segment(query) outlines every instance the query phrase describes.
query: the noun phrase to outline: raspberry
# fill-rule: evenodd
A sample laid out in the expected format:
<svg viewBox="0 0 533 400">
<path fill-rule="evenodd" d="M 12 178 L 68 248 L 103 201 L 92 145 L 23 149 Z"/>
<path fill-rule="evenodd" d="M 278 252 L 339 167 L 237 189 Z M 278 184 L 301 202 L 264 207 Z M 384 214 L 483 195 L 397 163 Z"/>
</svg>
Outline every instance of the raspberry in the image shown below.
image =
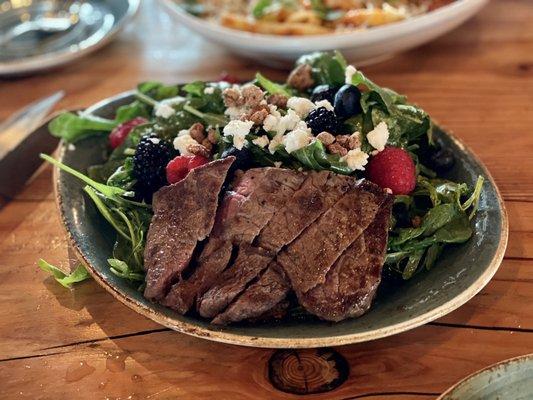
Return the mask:
<svg viewBox="0 0 533 400">
<path fill-rule="evenodd" d="M 137 189 L 139 193 L 145 200 L 150 201 L 152 194 L 166 184 L 165 168 L 172 156 L 173 149 L 168 142 L 153 135 L 148 136 L 144 136 L 136 147 L 134 158 L 133 174 L 137 181 Z"/>
<path fill-rule="evenodd" d="M 144 124 L 148 122 L 145 118 L 141 117 L 137 117 L 133 119 L 120 124 L 112 130 L 109 136 L 109 144 L 112 149 L 114 149 L 121 145 L 129 134 L 136 126 Z"/>
<path fill-rule="evenodd" d="M 411 157 L 408 152 L 400 148 L 392 147 L 388 147 L 371 158 L 367 167 L 367 175 L 368 179 L 383 188 L 388 188 L 392 190 L 393 194 L 408 194 L 413 191 L 416 185 L 416 176 L 415 165 Z"/>
<path fill-rule="evenodd" d="M 339 124 L 334 112 L 328 110 L 324 107 L 320 107 L 311 111 L 305 120 L 312 133 L 316 135 L 322 132 L 328 132 L 334 134 L 337 132 L 338 126 Z"/>
<path fill-rule="evenodd" d="M 166 169 L 166 175 L 168 183 L 172 184 L 180 181 L 185 178 L 189 171 L 190 171 L 210 161 L 206 157 L 195 155 L 197 156 L 177 156 L 167 164 Z"/>
</svg>

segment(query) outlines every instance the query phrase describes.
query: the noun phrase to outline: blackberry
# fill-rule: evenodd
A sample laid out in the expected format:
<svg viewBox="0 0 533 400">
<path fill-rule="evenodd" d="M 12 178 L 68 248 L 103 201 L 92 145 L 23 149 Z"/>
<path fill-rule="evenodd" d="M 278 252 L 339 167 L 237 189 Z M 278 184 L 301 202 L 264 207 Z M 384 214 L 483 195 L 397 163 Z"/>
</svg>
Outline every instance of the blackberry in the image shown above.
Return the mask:
<svg viewBox="0 0 533 400">
<path fill-rule="evenodd" d="M 312 92 L 311 101 L 316 102 L 324 100 L 329 101 L 333 106 L 335 95 L 337 92 L 338 88 L 327 85 L 319 85 L 314 88 Z"/>
<path fill-rule="evenodd" d="M 139 196 L 150 203 L 153 193 L 166 184 L 166 174 L 165 167 L 172 158 L 173 152 L 172 146 L 166 141 L 157 137 L 156 135 L 149 135 L 142 138 L 136 148 L 134 158 L 133 175 L 137 180 L 136 188 Z"/>
<path fill-rule="evenodd" d="M 320 107 L 311 111 L 305 120 L 312 133 L 316 135 L 322 132 L 328 132 L 332 134 L 336 134 L 338 130 L 339 124 L 336 116 L 334 112 L 328 110 L 324 107 Z"/>
</svg>

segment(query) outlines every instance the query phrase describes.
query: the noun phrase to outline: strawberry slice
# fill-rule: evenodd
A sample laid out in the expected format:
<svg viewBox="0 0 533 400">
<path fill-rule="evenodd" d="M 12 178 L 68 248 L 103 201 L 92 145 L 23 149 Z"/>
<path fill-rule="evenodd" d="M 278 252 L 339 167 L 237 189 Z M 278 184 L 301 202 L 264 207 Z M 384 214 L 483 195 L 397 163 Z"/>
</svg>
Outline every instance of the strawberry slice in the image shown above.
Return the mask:
<svg viewBox="0 0 533 400">
<path fill-rule="evenodd" d="M 178 182 L 185 178 L 189 171 L 202 165 L 208 162 L 210 160 L 202 156 L 197 155 L 193 156 L 177 156 L 167 164 L 166 171 L 167 180 L 169 184 L 177 183 Z"/>
<path fill-rule="evenodd" d="M 142 117 L 137 117 L 133 119 L 120 124 L 113 129 L 109 135 L 109 144 L 112 149 L 114 149 L 121 145 L 129 134 L 136 126 L 144 124 L 149 121 Z"/>
</svg>

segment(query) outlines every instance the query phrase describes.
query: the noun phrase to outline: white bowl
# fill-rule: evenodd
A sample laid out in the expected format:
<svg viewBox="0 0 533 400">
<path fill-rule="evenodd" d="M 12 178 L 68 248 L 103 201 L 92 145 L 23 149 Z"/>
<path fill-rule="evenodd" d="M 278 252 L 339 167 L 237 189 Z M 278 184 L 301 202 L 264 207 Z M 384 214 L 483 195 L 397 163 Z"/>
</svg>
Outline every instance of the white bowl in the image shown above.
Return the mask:
<svg viewBox="0 0 533 400">
<path fill-rule="evenodd" d="M 315 51 L 339 49 L 352 62 L 359 65 L 380 61 L 397 53 L 423 44 L 457 27 L 475 14 L 486 4 L 489 0 L 460 0 L 431 12 L 391 24 L 359 31 L 308 36 L 278 36 L 253 33 L 231 29 L 193 16 L 185 11 L 173 0 L 159 0 L 170 13 L 182 24 L 209 40 L 226 47 L 231 51 L 264 64 L 283 64 L 294 61 L 301 55 Z"/>
</svg>

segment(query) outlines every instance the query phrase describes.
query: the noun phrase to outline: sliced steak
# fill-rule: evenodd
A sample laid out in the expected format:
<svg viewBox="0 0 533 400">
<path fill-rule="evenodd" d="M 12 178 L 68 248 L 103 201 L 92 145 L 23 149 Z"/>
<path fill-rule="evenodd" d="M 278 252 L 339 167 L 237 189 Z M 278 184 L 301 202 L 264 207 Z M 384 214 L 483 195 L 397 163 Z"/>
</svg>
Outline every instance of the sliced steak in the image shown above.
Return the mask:
<svg viewBox="0 0 533 400">
<path fill-rule="evenodd" d="M 273 259 L 282 247 L 291 242 L 308 226 L 312 224 L 318 217 L 329 209 L 350 187 L 351 178 L 323 171 L 321 172 L 310 172 L 302 185 L 286 203 L 283 207 L 278 210 L 261 232 L 255 242 L 256 246 L 270 251 Z M 248 283 L 254 280 L 263 273 L 267 265 L 258 265 L 251 269 L 247 263 L 236 263 L 230 268 L 232 275 L 229 282 L 219 281 L 215 286 L 219 290 L 226 285 L 234 286 L 236 277 L 240 280 L 239 286 L 244 289 Z M 278 299 L 278 293 L 273 291 L 271 300 L 264 303 L 273 306 L 284 298 Z M 259 313 L 248 310 L 255 317 L 268 310 L 264 305 Z M 266 279 L 278 275 L 272 271 L 266 275 Z M 245 307 L 242 303 L 247 297 L 242 295 L 243 300 L 237 309 Z M 218 297 L 219 307 L 222 311 L 222 300 Z M 234 300 L 225 298 L 224 302 L 227 306 L 227 300 Z M 270 294 L 264 293 L 265 298 Z M 234 318 L 231 322 L 237 322 Z M 253 308 L 254 304 L 248 305 Z M 212 302 L 218 300 L 213 298 Z"/>
<path fill-rule="evenodd" d="M 332 267 L 326 277 L 326 281 L 305 293 L 299 295 L 299 302 L 307 311 L 323 319 L 331 321 L 339 321 L 347 318 L 360 316 L 369 309 L 381 279 L 381 274 L 387 242 L 392 203 L 392 197 L 379 210 L 374 220 L 368 227 L 348 248 Z"/>
<path fill-rule="evenodd" d="M 182 313 L 187 312 L 194 303 L 196 299 L 205 293 L 207 289 L 211 287 L 228 264 L 233 246 L 245 243 L 251 243 L 276 212 L 293 194 L 302 184 L 306 175 L 292 170 L 273 168 L 249 169 L 233 183 L 233 191 L 227 193 L 217 213 L 215 226 L 206 247 L 200 256 L 197 268 L 193 272 L 189 279 L 176 283 L 165 300 L 164 304 Z"/>
<path fill-rule="evenodd" d="M 261 318 L 268 314 L 280 304 L 282 304 L 290 290 L 290 286 L 287 278 L 276 262 L 272 262 L 266 270 L 257 281 L 251 285 L 222 313 L 216 316 L 211 323 L 223 325 L 243 320 Z"/>
<path fill-rule="evenodd" d="M 368 226 L 373 220 L 378 210 L 387 196 L 383 190 L 368 181 L 354 181 L 349 191 L 340 198 L 332 207 L 310 226 L 294 241 L 277 255 L 277 260 L 289 277 L 292 287 L 298 296 L 325 282 L 327 274 L 333 264 L 346 249 Z"/>
<path fill-rule="evenodd" d="M 218 196 L 229 168 L 234 161 L 234 157 L 229 157 L 225 159 L 214 161 L 192 170 L 185 179 L 175 184 L 161 188 L 153 197 L 153 205 L 154 215 L 151 222 L 147 237 L 144 255 L 144 263 L 146 271 L 146 286 L 144 294 L 146 298 L 159 300 L 165 296 L 173 280 L 179 278 L 181 272 L 188 266 L 194 250 L 198 242 L 206 238 L 213 226 L 218 203 Z"/>
<path fill-rule="evenodd" d="M 259 248 L 244 244 L 240 247 L 238 255 L 233 265 L 222 273 L 217 280 L 217 282 L 198 300 L 198 310 L 201 316 L 211 318 L 223 311 L 235 297 L 242 293 L 248 283 L 263 270 L 267 267 L 272 258 L 270 254 Z"/>
</svg>

